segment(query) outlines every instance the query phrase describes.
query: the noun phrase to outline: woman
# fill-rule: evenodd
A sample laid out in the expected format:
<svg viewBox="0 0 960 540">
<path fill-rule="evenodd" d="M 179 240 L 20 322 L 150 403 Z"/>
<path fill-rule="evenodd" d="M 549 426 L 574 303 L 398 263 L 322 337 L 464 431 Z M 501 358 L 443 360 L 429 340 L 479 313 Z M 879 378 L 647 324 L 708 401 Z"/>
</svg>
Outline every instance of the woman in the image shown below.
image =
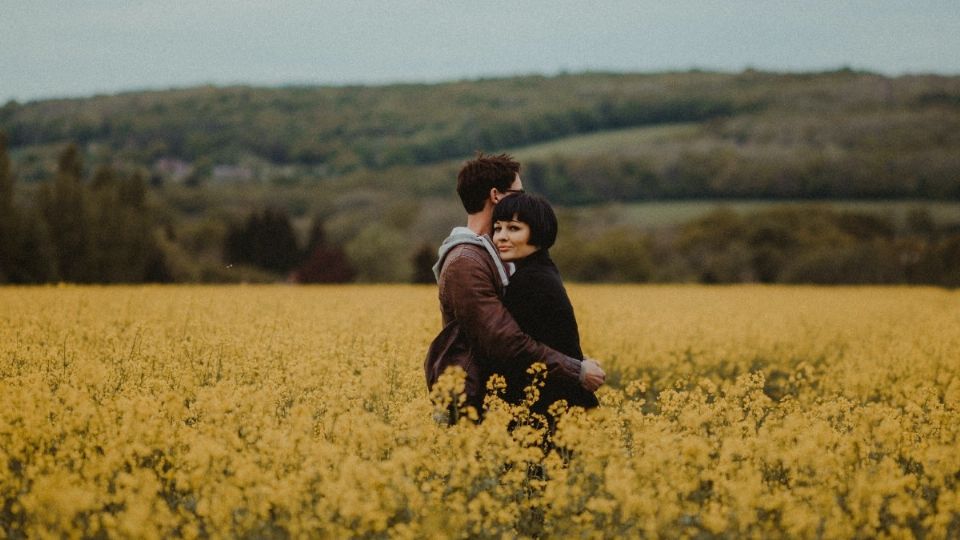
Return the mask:
<svg viewBox="0 0 960 540">
<path fill-rule="evenodd" d="M 523 331 L 531 337 L 564 354 L 582 361 L 584 357 L 581 349 L 578 328 L 574 312 L 557 268 L 551 259 L 548 250 L 555 242 L 558 227 L 556 217 L 549 203 L 542 197 L 521 193 L 503 199 L 493 209 L 493 240 L 502 261 L 514 263 L 517 269 L 510 278 L 503 302 Z M 540 393 L 540 399 L 531 407 L 534 412 L 545 414 L 550 405 L 560 399 L 566 400 L 569 405 L 590 408 L 598 406 L 596 395 L 573 382 L 548 377 Z M 507 381 L 506 401 L 519 404 L 524 398 L 524 389 L 532 380 L 523 367 L 503 374 Z"/>
</svg>

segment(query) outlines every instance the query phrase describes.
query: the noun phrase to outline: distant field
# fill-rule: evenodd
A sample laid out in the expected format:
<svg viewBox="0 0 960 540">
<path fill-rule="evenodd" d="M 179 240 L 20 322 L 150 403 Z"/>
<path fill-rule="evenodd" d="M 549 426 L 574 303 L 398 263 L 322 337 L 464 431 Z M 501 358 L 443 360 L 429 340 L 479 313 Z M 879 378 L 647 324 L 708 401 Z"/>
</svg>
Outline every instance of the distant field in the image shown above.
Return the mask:
<svg viewBox="0 0 960 540">
<path fill-rule="evenodd" d="M 513 149 L 509 151 L 521 161 L 536 159 L 545 159 L 555 155 L 560 155 L 566 158 L 570 157 L 605 153 L 628 154 L 640 149 L 649 150 L 650 147 L 669 143 L 674 144 L 681 140 L 695 136 L 701 124 L 693 123 L 673 124 L 605 131 L 591 134 L 563 138 L 545 143 Z"/>
<path fill-rule="evenodd" d="M 903 225 L 910 212 L 917 209 L 927 209 L 936 223 L 943 225 L 951 225 L 960 224 L 960 202 L 928 201 L 852 201 L 846 200 L 830 201 L 762 200 L 749 201 L 739 200 L 702 200 L 698 201 L 663 201 L 605 205 L 579 209 L 580 213 L 601 211 L 610 216 L 617 216 L 616 221 L 642 227 L 666 227 L 679 225 L 698 218 L 718 209 L 725 208 L 741 214 L 749 214 L 767 210 L 776 206 L 795 205 L 822 206 L 841 211 L 876 214 L 891 218 L 899 225 Z"/>
<path fill-rule="evenodd" d="M 810 205 L 825 206 L 835 210 L 875 214 L 891 218 L 898 224 L 902 225 L 911 211 L 922 208 L 927 209 L 936 223 L 943 225 L 960 224 L 960 201 L 890 200 L 831 200 L 821 201 L 799 200 L 696 200 L 692 201 L 659 201 L 632 203 L 617 203 L 578 208 L 578 210 L 588 212 L 600 211 L 617 221 L 644 227 L 664 227 L 678 225 L 700 217 L 719 208 L 725 208 L 744 214 L 759 212 L 780 205 Z M 506 150 L 522 162 L 548 159 L 553 156 L 572 157 L 608 154 L 648 156 L 656 161 L 664 157 L 664 153 L 676 153 L 681 146 L 704 144 L 698 137 L 701 124 L 695 123 L 674 124 L 606 131 L 585 135 L 568 137 L 540 144 Z"/>
</svg>

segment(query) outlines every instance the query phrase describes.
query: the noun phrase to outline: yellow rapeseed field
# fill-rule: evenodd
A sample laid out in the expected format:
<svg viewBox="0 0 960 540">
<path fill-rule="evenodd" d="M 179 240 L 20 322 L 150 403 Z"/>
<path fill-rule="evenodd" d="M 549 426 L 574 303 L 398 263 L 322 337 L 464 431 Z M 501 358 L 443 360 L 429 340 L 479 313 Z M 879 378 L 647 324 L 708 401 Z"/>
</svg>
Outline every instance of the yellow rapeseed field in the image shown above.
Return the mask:
<svg viewBox="0 0 960 540">
<path fill-rule="evenodd" d="M 435 286 L 54 287 L 0 288 L 0 538 L 160 537 L 343 538 L 501 537 L 836 538 L 960 538 L 960 292 L 923 288 L 857 288 L 646 286 L 580 286 L 568 287 L 581 324 L 584 349 L 607 368 L 610 384 L 600 392 L 601 409 L 562 414 L 553 449 L 545 455 L 521 412 L 493 398 L 484 424 L 436 424 L 422 371 L 423 353 L 440 326 Z M 519 417 L 519 428 L 508 430 L 512 415 Z"/>
</svg>

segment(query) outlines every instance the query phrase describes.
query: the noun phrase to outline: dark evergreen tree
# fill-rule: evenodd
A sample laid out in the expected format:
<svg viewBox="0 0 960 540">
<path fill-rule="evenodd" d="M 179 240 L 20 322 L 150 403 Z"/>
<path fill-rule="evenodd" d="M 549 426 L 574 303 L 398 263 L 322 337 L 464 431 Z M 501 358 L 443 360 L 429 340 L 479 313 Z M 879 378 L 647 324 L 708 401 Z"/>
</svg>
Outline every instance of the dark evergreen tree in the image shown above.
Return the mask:
<svg viewBox="0 0 960 540">
<path fill-rule="evenodd" d="M 247 223 L 239 225 L 234 224 L 230 226 L 225 236 L 224 240 L 223 257 L 224 261 L 230 264 L 249 264 L 252 258 L 252 246 L 248 239 L 247 228 Z"/>
<path fill-rule="evenodd" d="M 260 213 L 255 212 L 249 215 L 244 224 L 238 227 L 231 227 L 226 236 L 224 250 L 224 258 L 229 264 L 250 264 L 271 271 L 285 273 L 292 269 L 300 259 L 300 252 L 298 248 L 294 231 L 288 215 L 282 210 L 267 209 Z"/>
<path fill-rule="evenodd" d="M 343 250 L 338 246 L 327 244 L 322 218 L 316 217 L 313 223 L 303 262 L 297 268 L 293 274 L 293 279 L 300 283 L 340 283 L 352 281 L 356 274 Z"/>
<path fill-rule="evenodd" d="M 960 287 L 960 234 L 954 234 L 939 242 L 935 250 L 935 257 L 938 259 L 943 272 L 939 277 L 940 284 L 949 287 Z"/>
<path fill-rule="evenodd" d="M 90 185 L 91 190 L 96 192 L 111 189 L 115 189 L 117 180 L 116 171 L 110 165 L 102 165 L 95 170 Z"/>
<path fill-rule="evenodd" d="M 13 246 L 14 230 L 16 222 L 15 209 L 13 203 L 13 194 L 14 180 L 9 157 L 7 153 L 7 138 L 5 133 L 0 132 L 0 283 L 9 279 L 10 266 L 13 255 Z"/>
<path fill-rule="evenodd" d="M 45 221 L 39 211 L 35 208 L 29 208 L 16 212 L 11 240 L 11 247 L 5 270 L 7 280 L 12 283 L 24 284 L 49 282 L 58 280 L 56 251 L 49 235 Z"/>
<path fill-rule="evenodd" d="M 126 207 L 133 209 L 143 209 L 146 203 L 147 183 L 144 176 L 141 172 L 137 171 L 121 182 L 118 187 L 119 202 Z"/>
<path fill-rule="evenodd" d="M 412 280 L 415 283 L 436 283 L 436 278 L 432 270 L 437 258 L 437 249 L 425 243 L 415 254 L 413 260 L 414 272 Z"/>
<path fill-rule="evenodd" d="M 262 268 L 273 271 L 287 273 L 299 262 L 300 252 L 295 234 L 289 217 L 285 211 L 266 209 L 262 217 L 260 229 L 255 233 L 255 263 Z"/>
<path fill-rule="evenodd" d="M 155 265 L 159 248 L 152 232 L 153 228 L 149 213 L 145 207 L 145 183 L 142 176 L 136 174 L 119 181 L 115 172 L 110 167 L 102 167 L 95 173 L 90 195 L 91 207 L 91 273 L 93 281 L 110 283 L 119 282 L 141 282 L 146 279 L 149 266 Z M 158 269 L 154 268 L 148 272 L 156 273 Z"/>
<path fill-rule="evenodd" d="M 306 247 L 304 251 L 304 258 L 308 258 L 315 248 L 325 245 L 327 241 L 323 218 L 319 216 L 315 216 L 311 225 L 310 231 Z"/>
<path fill-rule="evenodd" d="M 147 259 L 143 281 L 149 283 L 170 283 L 174 282 L 174 276 L 168 263 L 166 254 L 157 241 L 151 244 Z"/>
<path fill-rule="evenodd" d="M 0 282 L 21 283 L 41 283 L 58 279 L 55 253 L 45 223 L 39 213 L 32 207 L 21 209 L 14 204 L 14 189 L 15 179 L 7 150 L 7 139 L 4 133 L 0 133 Z"/>
<path fill-rule="evenodd" d="M 58 274 L 61 279 L 72 282 L 84 282 L 92 280 L 90 264 L 90 217 L 83 186 L 81 182 L 82 160 L 79 149 L 72 143 L 60 155 L 57 172 L 52 187 L 45 185 L 41 188 L 39 196 L 40 204 L 56 253 Z"/>
<path fill-rule="evenodd" d="M 7 215 L 13 206 L 13 192 L 14 182 L 13 173 L 9 156 L 7 150 L 7 137 L 5 133 L 0 132 L 0 217 Z"/>
</svg>

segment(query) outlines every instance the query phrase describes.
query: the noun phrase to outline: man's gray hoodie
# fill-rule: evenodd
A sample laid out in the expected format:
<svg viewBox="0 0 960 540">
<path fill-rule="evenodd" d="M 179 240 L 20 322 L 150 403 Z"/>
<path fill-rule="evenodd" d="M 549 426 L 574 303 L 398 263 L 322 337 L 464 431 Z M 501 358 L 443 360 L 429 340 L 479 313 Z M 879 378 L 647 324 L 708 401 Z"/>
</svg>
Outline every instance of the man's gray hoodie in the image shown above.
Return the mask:
<svg viewBox="0 0 960 540">
<path fill-rule="evenodd" d="M 455 227 L 450 234 L 442 243 L 438 251 L 438 262 L 432 267 L 436 280 L 439 282 L 440 275 L 445 257 L 453 247 L 462 244 L 470 244 L 483 247 L 490 255 L 496 266 L 504 288 L 509 284 L 509 274 L 512 273 L 512 263 L 503 264 L 490 238 L 485 235 L 479 235 L 467 227 Z"/>
</svg>

